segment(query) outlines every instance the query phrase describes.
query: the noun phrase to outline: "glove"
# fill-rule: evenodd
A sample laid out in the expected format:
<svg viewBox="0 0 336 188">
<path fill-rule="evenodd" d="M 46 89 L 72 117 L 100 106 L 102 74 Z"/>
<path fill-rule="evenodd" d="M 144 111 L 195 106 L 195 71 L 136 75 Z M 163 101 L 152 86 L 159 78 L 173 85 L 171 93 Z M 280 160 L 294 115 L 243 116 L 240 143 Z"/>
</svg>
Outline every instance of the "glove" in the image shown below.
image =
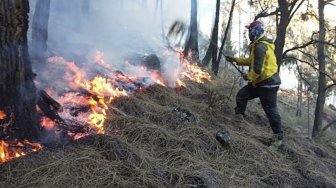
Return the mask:
<svg viewBox="0 0 336 188">
<path fill-rule="evenodd" d="M 248 74 L 244 73 L 243 72 L 242 76 L 245 81 L 249 81 L 248 76 Z"/>
<path fill-rule="evenodd" d="M 225 56 L 226 60 L 227 61 L 231 62 L 235 62 L 236 61 L 234 57 L 229 56 Z"/>
</svg>

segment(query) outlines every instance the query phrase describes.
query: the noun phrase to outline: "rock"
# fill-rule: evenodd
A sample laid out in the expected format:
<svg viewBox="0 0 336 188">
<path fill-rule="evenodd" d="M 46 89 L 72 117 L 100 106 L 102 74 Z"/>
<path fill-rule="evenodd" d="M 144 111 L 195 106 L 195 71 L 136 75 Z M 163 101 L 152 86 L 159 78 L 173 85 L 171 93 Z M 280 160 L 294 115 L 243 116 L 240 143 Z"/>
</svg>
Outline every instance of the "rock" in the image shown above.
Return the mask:
<svg viewBox="0 0 336 188">
<path fill-rule="evenodd" d="M 187 121 L 188 122 L 196 122 L 197 120 L 196 116 L 189 110 L 185 108 L 183 108 L 179 106 L 173 109 L 173 114 L 174 118 L 176 118 L 181 124 Z"/>
<path fill-rule="evenodd" d="M 216 140 L 222 144 L 222 146 L 226 147 L 230 147 L 231 142 L 231 138 L 229 132 L 224 128 L 223 128 L 217 132 L 216 135 Z"/>
</svg>

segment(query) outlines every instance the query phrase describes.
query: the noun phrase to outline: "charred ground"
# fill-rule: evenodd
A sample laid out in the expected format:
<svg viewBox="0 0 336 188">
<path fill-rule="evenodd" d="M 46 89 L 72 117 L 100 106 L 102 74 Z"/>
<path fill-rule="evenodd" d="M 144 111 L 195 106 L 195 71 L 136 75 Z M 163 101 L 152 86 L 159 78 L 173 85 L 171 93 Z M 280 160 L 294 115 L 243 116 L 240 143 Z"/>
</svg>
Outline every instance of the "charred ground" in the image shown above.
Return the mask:
<svg viewBox="0 0 336 188">
<path fill-rule="evenodd" d="M 186 88 L 172 89 L 157 85 L 149 88 L 130 97 L 120 98 L 116 100 L 110 105 L 114 107 L 109 111 L 105 135 L 97 135 L 84 138 L 60 148 L 45 148 L 37 153 L 2 164 L 0 170 L 0 187 L 336 187 L 336 155 L 330 149 L 303 136 L 284 120 L 284 126 L 286 137 L 284 144 L 278 151 L 272 151 L 267 147 L 268 139 L 271 135 L 266 118 L 256 100 L 249 105 L 247 121 L 242 124 L 238 125 L 232 120 L 234 103 L 233 97 L 230 93 L 233 80 L 229 78 L 221 78 L 205 84 L 188 83 Z M 231 148 L 223 148 L 215 138 L 216 132 L 223 128 L 230 132 L 232 140 Z M 282 112 L 293 110 L 279 103 Z"/>
</svg>

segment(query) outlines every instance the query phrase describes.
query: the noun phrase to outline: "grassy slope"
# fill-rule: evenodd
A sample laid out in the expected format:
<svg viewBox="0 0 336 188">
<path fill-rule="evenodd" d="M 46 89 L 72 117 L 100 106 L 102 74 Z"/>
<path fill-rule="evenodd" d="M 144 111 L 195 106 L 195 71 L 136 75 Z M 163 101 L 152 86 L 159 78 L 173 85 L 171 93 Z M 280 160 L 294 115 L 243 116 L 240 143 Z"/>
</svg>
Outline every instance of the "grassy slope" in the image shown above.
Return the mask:
<svg viewBox="0 0 336 188">
<path fill-rule="evenodd" d="M 336 155 L 323 146 L 299 135 L 290 125 L 288 116 L 283 118 L 286 137 L 284 144 L 278 151 L 271 151 L 267 146 L 267 138 L 271 136 L 270 128 L 257 100 L 250 103 L 248 109 L 248 122 L 238 125 L 232 121 L 234 104 L 233 95 L 229 98 L 232 82 L 226 78 L 224 85 L 222 80 L 218 80 L 202 85 L 188 83 L 188 88 L 183 90 L 165 88 L 160 86 L 154 86 L 132 97 L 118 99 L 112 105 L 126 114 L 122 114 L 114 110 L 110 110 L 107 124 L 107 135 L 87 138 L 61 148 L 53 149 L 45 149 L 35 154 L 9 162 L 0 166 L 0 187 L 198 187 L 285 187 L 336 186 Z M 225 149 L 215 139 L 215 132 L 224 127 L 230 132 L 232 139 L 231 149 Z M 291 109 L 279 104 L 282 112 L 288 113 Z M 178 105 L 180 108 L 174 111 Z"/>
</svg>

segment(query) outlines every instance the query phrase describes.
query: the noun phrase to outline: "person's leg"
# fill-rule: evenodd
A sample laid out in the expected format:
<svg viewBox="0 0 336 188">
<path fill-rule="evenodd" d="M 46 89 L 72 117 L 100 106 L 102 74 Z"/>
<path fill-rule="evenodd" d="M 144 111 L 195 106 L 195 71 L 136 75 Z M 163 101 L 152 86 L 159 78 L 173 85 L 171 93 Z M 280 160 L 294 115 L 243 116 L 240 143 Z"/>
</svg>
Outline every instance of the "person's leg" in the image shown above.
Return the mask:
<svg viewBox="0 0 336 188">
<path fill-rule="evenodd" d="M 254 98 L 258 97 L 257 93 L 256 88 L 254 88 L 250 83 L 239 90 L 236 96 L 236 103 L 235 112 L 236 114 L 240 114 L 245 115 L 245 112 L 248 100 L 254 99 Z"/>
<path fill-rule="evenodd" d="M 277 140 L 282 140 L 283 138 L 283 133 L 281 123 L 281 118 L 278 111 L 277 106 L 277 92 L 279 88 L 280 87 L 266 88 L 260 87 L 262 88 L 258 88 L 258 92 L 260 100 L 260 101 L 268 119 L 274 134 L 275 135 L 277 136 Z"/>
</svg>

